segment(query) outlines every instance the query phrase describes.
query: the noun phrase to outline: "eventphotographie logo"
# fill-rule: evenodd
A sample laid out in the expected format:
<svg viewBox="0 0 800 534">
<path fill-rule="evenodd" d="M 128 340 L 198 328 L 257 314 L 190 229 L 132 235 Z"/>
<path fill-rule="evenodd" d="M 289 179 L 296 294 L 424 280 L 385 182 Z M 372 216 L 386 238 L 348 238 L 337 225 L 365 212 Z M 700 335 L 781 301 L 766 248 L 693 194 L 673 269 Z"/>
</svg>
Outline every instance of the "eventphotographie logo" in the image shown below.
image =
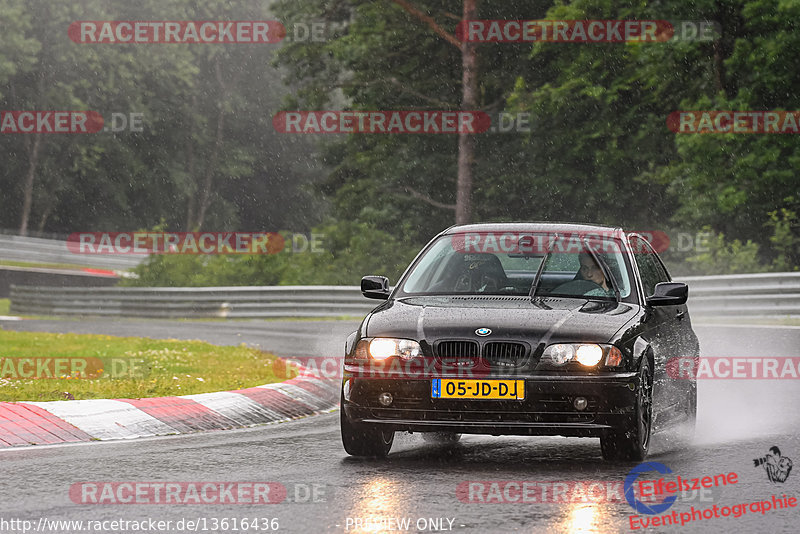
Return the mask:
<svg viewBox="0 0 800 534">
<path fill-rule="evenodd" d="M 781 455 L 780 449 L 776 446 L 772 446 L 765 456 L 753 459 L 754 467 L 763 467 L 770 482 L 777 483 L 785 483 L 792 469 L 793 464 L 790 458 Z"/>
</svg>

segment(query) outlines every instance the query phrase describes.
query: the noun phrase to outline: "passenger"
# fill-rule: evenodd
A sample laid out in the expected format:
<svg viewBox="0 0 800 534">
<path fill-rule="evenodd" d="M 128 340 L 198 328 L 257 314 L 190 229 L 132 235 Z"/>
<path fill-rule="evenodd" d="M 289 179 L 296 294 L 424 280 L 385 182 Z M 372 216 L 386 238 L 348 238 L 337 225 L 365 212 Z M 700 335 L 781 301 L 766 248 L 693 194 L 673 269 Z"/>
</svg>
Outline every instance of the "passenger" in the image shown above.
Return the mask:
<svg viewBox="0 0 800 534">
<path fill-rule="evenodd" d="M 606 279 L 601 268 L 597 263 L 591 254 L 584 252 L 579 254 L 580 269 L 577 274 L 577 279 L 580 279 L 592 282 L 601 287 L 596 288 L 584 293 L 585 296 L 614 296 L 614 291 L 610 284 Z"/>
</svg>

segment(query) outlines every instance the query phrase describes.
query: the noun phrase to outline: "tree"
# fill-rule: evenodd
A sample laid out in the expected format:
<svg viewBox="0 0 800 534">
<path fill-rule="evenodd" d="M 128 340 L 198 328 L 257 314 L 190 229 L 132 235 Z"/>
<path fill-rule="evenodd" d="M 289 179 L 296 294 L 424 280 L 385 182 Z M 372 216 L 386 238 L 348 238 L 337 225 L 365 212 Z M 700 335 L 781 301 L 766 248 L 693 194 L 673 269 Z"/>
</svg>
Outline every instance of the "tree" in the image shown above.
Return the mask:
<svg viewBox="0 0 800 534">
<path fill-rule="evenodd" d="M 63 233 L 92 230 L 128 230 L 151 226 L 163 219 L 170 230 L 190 230 L 195 228 L 265 230 L 286 227 L 302 232 L 321 221 L 325 210 L 303 188 L 318 176 L 317 167 L 304 161 L 309 152 L 307 139 L 288 139 L 273 131 L 271 119 L 285 90 L 276 71 L 269 66 L 275 46 L 254 45 L 148 44 L 81 44 L 70 41 L 66 28 L 90 14 L 97 20 L 260 20 L 273 18 L 264 5 L 234 6 L 221 0 L 193 2 L 150 0 L 138 2 L 87 0 L 67 2 L 0 0 L 0 19 L 4 34 L 0 60 L 0 110 L 93 110 L 103 115 L 108 125 L 114 113 L 135 113 L 143 117 L 143 130 L 89 134 L 3 134 L 4 163 L 0 170 L 4 206 L 0 211 L 0 227 L 16 226 L 22 233 L 37 230 Z M 309 206 L 307 213 L 294 209 L 289 199 Z"/>
<path fill-rule="evenodd" d="M 459 41 L 453 34 L 449 33 L 433 19 L 407 0 L 392 0 L 446 41 L 461 50 L 462 80 L 462 87 L 461 110 L 466 111 L 475 111 L 478 106 L 478 69 L 476 44 L 467 40 Z M 459 131 L 455 213 L 455 224 L 465 224 L 470 221 L 472 214 L 472 205 L 471 200 L 473 184 L 473 175 L 475 159 L 475 151 L 474 134 L 464 131 Z M 462 22 L 477 19 L 477 0 L 463 0 L 463 9 Z M 433 206 L 450 208 L 440 203 L 432 202 Z M 423 195 L 416 194 L 417 198 L 425 199 Z"/>
<path fill-rule="evenodd" d="M 285 109 L 320 109 L 329 104 L 359 110 L 394 110 L 399 109 L 501 111 L 517 75 L 528 67 L 526 46 L 482 45 L 480 55 L 474 43 L 463 44 L 455 36 L 455 27 L 465 18 L 535 18 L 542 15 L 546 6 L 531 6 L 529 2 L 512 1 L 491 5 L 459 0 L 418 0 L 414 2 L 383 0 L 355 0 L 333 3 L 316 0 L 278 1 L 275 11 L 287 25 L 317 21 L 341 23 L 346 29 L 334 34 L 325 42 L 288 42 L 281 48 L 277 60 L 288 70 L 288 82 L 296 91 L 286 100 Z M 424 241 L 438 230 L 453 223 L 454 211 L 458 222 L 466 222 L 474 213 L 484 215 L 486 192 L 499 188 L 494 175 L 502 175 L 505 164 L 524 166 L 520 160 L 525 140 L 518 136 L 463 135 L 456 139 L 445 136 L 407 136 L 354 134 L 343 141 L 326 142 L 323 160 L 331 171 L 319 190 L 333 199 L 334 215 L 364 221 L 386 231 L 397 232 L 414 242 Z M 476 204 L 473 191 L 476 186 L 482 193 Z"/>
</svg>

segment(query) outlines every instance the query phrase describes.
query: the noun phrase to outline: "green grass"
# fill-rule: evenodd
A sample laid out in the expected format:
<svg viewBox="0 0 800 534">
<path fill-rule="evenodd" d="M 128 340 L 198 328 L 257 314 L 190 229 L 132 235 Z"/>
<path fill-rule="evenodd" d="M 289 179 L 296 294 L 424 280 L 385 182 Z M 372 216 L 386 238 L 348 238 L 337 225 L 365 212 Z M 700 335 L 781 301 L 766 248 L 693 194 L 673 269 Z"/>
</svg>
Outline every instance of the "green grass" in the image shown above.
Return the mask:
<svg viewBox="0 0 800 534">
<path fill-rule="evenodd" d="M 50 263 L 4 260 L 0 260 L 0 266 L 21 267 L 46 268 L 53 269 L 58 269 L 81 270 L 85 268 L 92 268 L 88 265 L 78 264 Z"/>
<path fill-rule="evenodd" d="M 7 331 L 0 330 L 0 401 L 37 401 L 103 398 L 136 398 L 194 394 L 245 388 L 284 380 L 272 372 L 275 356 L 246 346 L 217 346 L 198 341 L 158 340 L 145 338 Z M 47 364 L 51 372 L 59 378 L 46 377 L 48 371 L 43 367 L 36 369 L 34 364 L 20 365 L 18 358 L 54 359 Z M 70 365 L 76 361 L 82 371 L 77 378 L 67 377 Z M 54 367 L 56 359 L 72 358 L 60 371 Z M 20 371 L 38 374 L 39 378 L 18 378 Z M 130 370 L 133 365 L 135 373 L 120 372 Z"/>
<path fill-rule="evenodd" d="M 5 298 L 7 299 L 0 299 L 0 315 L 9 315 L 10 305 L 10 299 Z"/>
</svg>

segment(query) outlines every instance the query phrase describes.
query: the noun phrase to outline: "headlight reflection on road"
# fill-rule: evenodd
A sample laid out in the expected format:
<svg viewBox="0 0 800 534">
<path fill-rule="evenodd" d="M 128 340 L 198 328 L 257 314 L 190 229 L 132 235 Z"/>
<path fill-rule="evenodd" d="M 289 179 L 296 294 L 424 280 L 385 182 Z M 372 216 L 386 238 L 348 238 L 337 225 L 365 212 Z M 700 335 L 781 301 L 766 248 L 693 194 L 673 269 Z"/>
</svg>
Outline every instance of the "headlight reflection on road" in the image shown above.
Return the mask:
<svg viewBox="0 0 800 534">
<path fill-rule="evenodd" d="M 556 531 L 573 533 L 584 532 L 597 532 L 605 530 L 599 528 L 600 516 L 602 512 L 598 503 L 575 503 L 570 505 L 568 512 L 568 517 L 564 522 L 562 526 L 556 529 Z"/>
<path fill-rule="evenodd" d="M 394 524 L 388 521 L 397 518 L 412 517 L 406 507 L 407 495 L 404 499 L 405 491 L 401 484 L 394 480 L 383 478 L 377 478 L 363 485 L 345 519 L 345 523 L 349 522 L 350 527 L 348 531 L 352 533 L 372 533 L 385 532 L 396 528 L 386 528 Z"/>
</svg>

